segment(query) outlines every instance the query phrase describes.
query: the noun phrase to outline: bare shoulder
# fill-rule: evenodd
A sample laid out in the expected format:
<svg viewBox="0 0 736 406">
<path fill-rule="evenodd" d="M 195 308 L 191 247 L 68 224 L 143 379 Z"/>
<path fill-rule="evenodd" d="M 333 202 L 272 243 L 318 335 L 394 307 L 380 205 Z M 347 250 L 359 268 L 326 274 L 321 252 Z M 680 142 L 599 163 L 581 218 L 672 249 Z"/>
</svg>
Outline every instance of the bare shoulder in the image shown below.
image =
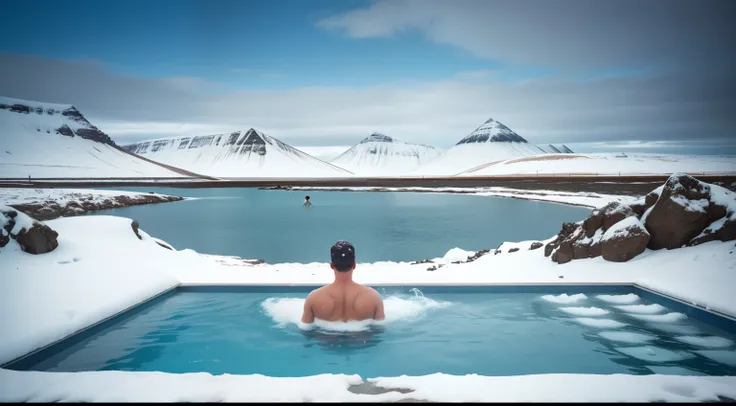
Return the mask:
<svg viewBox="0 0 736 406">
<path fill-rule="evenodd" d="M 363 286 L 363 290 L 360 295 L 375 300 L 382 300 L 380 295 L 378 291 L 375 289 L 367 286 Z"/>
<path fill-rule="evenodd" d="M 310 292 L 307 297 L 308 300 L 313 300 L 320 297 L 324 295 L 326 291 L 326 285 L 322 287 L 318 288 Z"/>
</svg>

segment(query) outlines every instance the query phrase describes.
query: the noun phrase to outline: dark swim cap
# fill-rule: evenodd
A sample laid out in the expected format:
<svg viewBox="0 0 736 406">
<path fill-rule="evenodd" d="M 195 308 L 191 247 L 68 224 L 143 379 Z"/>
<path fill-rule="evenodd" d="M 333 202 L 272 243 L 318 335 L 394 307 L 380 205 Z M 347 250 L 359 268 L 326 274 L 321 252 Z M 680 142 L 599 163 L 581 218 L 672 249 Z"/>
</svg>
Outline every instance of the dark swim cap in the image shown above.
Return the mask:
<svg viewBox="0 0 736 406">
<path fill-rule="evenodd" d="M 355 263 L 355 249 L 352 244 L 343 240 L 339 240 L 331 248 L 331 261 L 336 270 L 343 272 L 349 271 Z"/>
</svg>

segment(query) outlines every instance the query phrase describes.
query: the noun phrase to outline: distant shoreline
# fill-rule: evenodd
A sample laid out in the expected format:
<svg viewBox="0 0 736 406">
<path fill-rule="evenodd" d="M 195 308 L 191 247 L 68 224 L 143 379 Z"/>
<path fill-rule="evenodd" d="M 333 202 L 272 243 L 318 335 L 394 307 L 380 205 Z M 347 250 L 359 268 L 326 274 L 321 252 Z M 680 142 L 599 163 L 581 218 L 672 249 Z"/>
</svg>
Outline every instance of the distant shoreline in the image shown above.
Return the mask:
<svg viewBox="0 0 736 406">
<path fill-rule="evenodd" d="M 481 188 L 495 187 L 522 190 L 541 190 L 576 193 L 581 192 L 633 196 L 646 194 L 666 181 L 670 174 L 654 175 L 599 176 L 581 175 L 561 175 L 532 175 L 480 177 L 368 178 L 264 178 L 207 180 L 194 178 L 103 178 L 29 179 L 0 179 L 0 188 L 81 188 L 142 187 L 193 188 L 227 188 L 231 187 L 280 189 L 325 187 L 338 188 L 354 188 L 358 187 L 385 188 Z M 690 174 L 700 180 L 709 183 L 720 183 L 727 186 L 736 182 L 736 173 L 729 174 Z"/>
</svg>

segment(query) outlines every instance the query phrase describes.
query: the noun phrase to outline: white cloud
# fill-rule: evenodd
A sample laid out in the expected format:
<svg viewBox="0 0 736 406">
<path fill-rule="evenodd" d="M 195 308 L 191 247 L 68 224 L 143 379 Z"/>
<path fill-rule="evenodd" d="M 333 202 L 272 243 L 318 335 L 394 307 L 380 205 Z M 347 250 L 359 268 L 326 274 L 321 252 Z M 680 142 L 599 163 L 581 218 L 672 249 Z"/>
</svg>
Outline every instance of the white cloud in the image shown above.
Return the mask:
<svg viewBox="0 0 736 406">
<path fill-rule="evenodd" d="M 293 145 L 323 147 L 355 144 L 373 132 L 378 131 L 403 141 L 427 144 L 445 148 L 454 144 L 490 117 L 500 120 L 533 143 L 551 143 L 677 140 L 710 140 L 731 138 L 736 124 L 733 107 L 735 98 L 730 77 L 671 76 L 628 78 L 608 78 L 592 81 L 575 81 L 558 78 L 547 78 L 514 82 L 499 81 L 492 72 L 468 72 L 436 82 L 399 82 L 360 87 L 307 87 L 285 90 L 249 90 L 225 92 L 208 82 L 191 79 L 149 79 L 112 75 L 97 63 L 63 61 L 0 53 L 0 66 L 5 67 L 0 79 L 0 94 L 33 100 L 74 104 L 95 124 L 121 144 L 154 137 L 211 134 L 256 128 Z"/>
<path fill-rule="evenodd" d="M 736 27 L 733 23 L 734 2 L 730 0 L 712 0 L 705 4 L 690 0 L 626 0 L 604 1 L 578 0 L 451 0 L 379 0 L 369 6 L 324 18 L 316 24 L 322 28 L 341 31 L 354 38 L 388 37 L 415 29 L 434 42 L 456 46 L 480 57 L 516 64 L 562 68 L 656 66 L 663 63 L 694 64 L 713 64 L 715 58 L 721 64 L 734 62 L 732 39 L 736 34 Z"/>
</svg>

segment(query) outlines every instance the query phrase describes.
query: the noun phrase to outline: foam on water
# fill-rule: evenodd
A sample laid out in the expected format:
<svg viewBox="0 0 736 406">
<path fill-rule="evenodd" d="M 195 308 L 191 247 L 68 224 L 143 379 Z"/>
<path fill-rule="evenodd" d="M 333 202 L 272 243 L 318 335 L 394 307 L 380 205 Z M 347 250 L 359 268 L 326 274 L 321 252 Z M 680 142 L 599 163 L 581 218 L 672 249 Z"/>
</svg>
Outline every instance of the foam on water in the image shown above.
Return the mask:
<svg viewBox="0 0 736 406">
<path fill-rule="evenodd" d="M 645 334 L 630 332 L 608 331 L 604 331 L 597 334 L 608 340 L 628 343 L 637 344 L 643 344 L 649 342 L 657 337 Z"/>
<path fill-rule="evenodd" d="M 687 318 L 686 314 L 675 312 L 668 313 L 659 315 L 646 314 L 630 314 L 629 316 L 642 320 L 651 322 L 666 323 L 675 323 L 682 320 Z"/>
<path fill-rule="evenodd" d="M 735 343 L 731 340 L 722 337 L 714 336 L 679 336 L 674 338 L 677 340 L 695 346 L 713 348 L 722 348 L 729 347 Z"/>
<path fill-rule="evenodd" d="M 261 305 L 265 312 L 270 317 L 280 326 L 293 324 L 302 329 L 311 329 L 315 327 L 325 330 L 339 332 L 364 331 L 372 325 L 382 325 L 393 322 L 414 320 L 423 317 L 429 309 L 448 307 L 451 303 L 432 300 L 423 296 L 418 295 L 410 298 L 391 296 L 383 300 L 386 319 L 381 321 L 372 320 L 339 322 L 332 322 L 316 319 L 313 324 L 306 324 L 301 322 L 301 318 L 305 301 L 305 298 L 269 298 L 263 301 Z"/>
<path fill-rule="evenodd" d="M 635 302 L 641 299 L 636 295 L 632 293 L 624 295 L 599 295 L 596 297 L 600 300 L 611 303 L 622 304 L 630 304 Z"/>
<path fill-rule="evenodd" d="M 667 310 L 666 308 L 658 304 L 650 304 L 648 305 L 628 305 L 614 306 L 618 309 L 628 313 L 647 314 L 654 314 L 663 312 Z"/>
<path fill-rule="evenodd" d="M 606 319 L 582 318 L 575 318 L 573 320 L 581 324 L 592 327 L 603 328 L 620 328 L 626 326 L 626 324 L 614 320 Z"/>
<path fill-rule="evenodd" d="M 561 294 L 556 296 L 554 295 L 546 295 L 542 296 L 542 299 L 550 302 L 562 304 L 566 304 L 575 303 L 581 300 L 587 299 L 587 296 L 584 294 L 575 294 L 573 295 Z"/>
<path fill-rule="evenodd" d="M 616 347 L 615 349 L 620 352 L 629 356 L 646 361 L 653 362 L 668 362 L 679 361 L 694 357 L 694 355 L 685 351 L 673 351 L 653 346 L 642 346 L 638 347 Z"/>
<path fill-rule="evenodd" d="M 571 315 L 582 316 L 599 316 L 604 315 L 609 313 L 609 311 L 601 308 L 593 307 L 562 307 L 559 309 Z"/>
</svg>

